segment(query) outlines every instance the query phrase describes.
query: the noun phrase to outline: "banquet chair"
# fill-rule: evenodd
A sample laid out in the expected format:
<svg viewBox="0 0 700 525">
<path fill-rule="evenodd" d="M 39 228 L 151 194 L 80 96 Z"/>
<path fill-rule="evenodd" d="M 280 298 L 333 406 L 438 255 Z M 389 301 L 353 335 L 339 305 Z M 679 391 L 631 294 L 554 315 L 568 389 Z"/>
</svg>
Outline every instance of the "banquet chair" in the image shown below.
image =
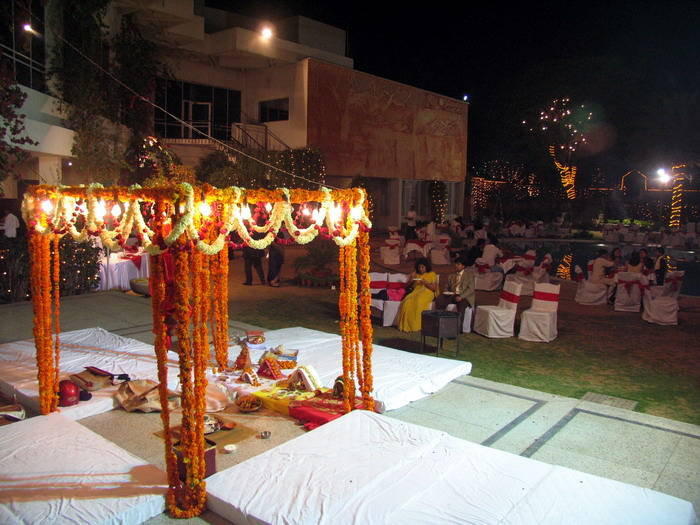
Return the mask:
<svg viewBox="0 0 700 525">
<path fill-rule="evenodd" d="M 509 274 L 506 278 L 506 282 L 514 282 L 522 285 L 521 296 L 529 296 L 533 294 L 535 283 L 545 279 L 548 283 L 548 269 L 551 264 L 551 254 L 546 254 L 540 266 L 536 268 L 534 265 L 535 259 L 535 250 L 528 250 L 523 257 L 523 261 L 517 264 L 515 273 Z"/>
<path fill-rule="evenodd" d="M 474 307 L 466 307 L 464 313 L 462 324 L 462 333 L 470 333 L 471 331 L 472 322 L 474 315 Z M 456 304 L 451 304 L 446 307 L 446 311 L 458 312 Z"/>
<path fill-rule="evenodd" d="M 678 325 L 678 296 L 682 287 L 682 282 L 685 272 L 683 271 L 668 272 L 663 286 L 655 286 L 645 289 L 643 299 L 643 308 L 642 319 L 650 323 L 662 325 Z"/>
<path fill-rule="evenodd" d="M 477 306 L 474 324 L 474 331 L 489 338 L 505 338 L 514 336 L 514 324 L 522 285 L 512 282 L 506 282 L 500 296 L 498 305 L 492 306 Z"/>
<path fill-rule="evenodd" d="M 403 294 L 393 295 L 400 290 L 405 290 L 410 278 L 410 274 L 397 273 L 392 274 L 388 274 L 387 293 L 389 295 L 389 299 L 384 301 L 382 312 L 382 326 L 393 326 L 395 323 Z"/>
<path fill-rule="evenodd" d="M 493 271 L 491 267 L 485 264 L 476 263 L 475 266 L 475 290 L 490 291 L 495 291 L 500 289 L 504 276 L 503 272 Z"/>
<path fill-rule="evenodd" d="M 577 265 L 575 269 L 576 278 L 578 285 L 575 297 L 575 302 L 584 305 L 603 305 L 607 303 L 609 292 L 607 285 L 600 283 L 594 283 L 590 280 L 592 276 L 593 260 L 587 262 L 588 275 L 588 279 L 583 279 L 581 268 Z"/>
<path fill-rule="evenodd" d="M 431 250 L 430 253 L 430 260 L 433 265 L 445 265 L 451 263 L 449 252 L 449 246 L 451 239 L 449 235 L 441 234 L 437 236 L 437 242 Z"/>
<path fill-rule="evenodd" d="M 369 272 L 370 286 L 370 294 L 376 294 L 387 288 L 388 277 L 388 273 L 380 272 Z M 372 315 L 376 317 L 381 317 L 384 307 L 385 299 L 372 298 L 370 303 Z"/>
<path fill-rule="evenodd" d="M 387 239 L 384 246 L 380 247 L 380 258 L 383 264 L 387 264 L 396 265 L 400 264 L 400 247 L 401 241 L 398 239 Z"/>
<path fill-rule="evenodd" d="M 560 295 L 560 285 L 555 285 L 547 283 L 536 283 L 534 290 L 533 299 L 531 307 L 522 313 L 519 334 L 519 338 L 525 340 L 535 342 L 550 342 L 557 338 L 557 313 Z"/>
<path fill-rule="evenodd" d="M 639 312 L 641 307 L 642 290 L 648 287 L 646 278 L 641 273 L 625 272 L 616 273 L 615 280 L 617 284 L 614 308 L 615 311 L 633 312 Z"/>
</svg>

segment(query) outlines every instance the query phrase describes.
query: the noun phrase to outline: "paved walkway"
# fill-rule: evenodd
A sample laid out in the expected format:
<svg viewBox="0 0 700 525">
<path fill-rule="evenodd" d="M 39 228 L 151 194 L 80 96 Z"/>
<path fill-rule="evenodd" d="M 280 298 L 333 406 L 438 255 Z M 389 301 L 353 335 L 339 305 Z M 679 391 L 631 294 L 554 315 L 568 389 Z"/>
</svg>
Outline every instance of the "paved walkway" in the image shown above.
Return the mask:
<svg viewBox="0 0 700 525">
<path fill-rule="evenodd" d="M 457 437 L 549 463 L 559 465 L 653 489 L 692 501 L 700 510 L 700 426 L 675 421 L 602 404 L 557 396 L 463 375 L 449 384 L 443 390 L 427 398 L 385 415 L 445 431 Z M 64 331 L 96 326 L 151 344 L 150 300 L 115 292 L 106 292 L 65 298 L 62 302 L 61 317 Z M 124 425 L 126 413 L 115 411 L 79 421 L 84 425 L 105 436 L 129 451 L 162 466 L 162 443 L 151 435 L 160 422 L 156 414 L 139 415 L 139 425 Z M 261 424 L 275 427 L 275 438 L 268 443 L 252 438 L 240 444 L 237 456 L 217 457 L 220 470 L 301 433 L 297 425 L 287 418 L 276 417 Z M 28 303 L 0 306 L 0 342 L 32 338 L 32 308 Z M 207 513 L 191 523 L 223 523 L 220 517 Z M 233 333 L 250 327 L 233 321 L 229 324 Z M 163 514 L 147 523 L 170 523 L 170 519 Z M 242 422 L 254 428 L 262 422 L 259 417 Z"/>
</svg>

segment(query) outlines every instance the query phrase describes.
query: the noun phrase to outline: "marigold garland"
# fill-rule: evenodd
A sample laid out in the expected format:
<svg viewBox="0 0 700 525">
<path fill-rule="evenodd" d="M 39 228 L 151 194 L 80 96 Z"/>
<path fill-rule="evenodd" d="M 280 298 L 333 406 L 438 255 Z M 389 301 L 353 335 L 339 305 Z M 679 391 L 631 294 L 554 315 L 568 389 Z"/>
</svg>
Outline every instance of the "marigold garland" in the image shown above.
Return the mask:
<svg viewBox="0 0 700 525">
<path fill-rule="evenodd" d="M 53 249 L 53 260 L 52 277 L 53 299 L 54 329 L 54 392 L 55 404 L 52 404 L 52 411 L 58 403 L 58 390 L 60 367 L 60 274 L 60 251 L 59 247 L 60 239 L 59 235 L 52 235 Z"/>
<path fill-rule="evenodd" d="M 369 271 L 370 267 L 370 241 L 368 232 L 361 232 L 358 239 L 359 245 L 359 271 L 361 280 L 360 285 L 360 329 L 362 341 L 362 359 L 363 381 L 361 385 L 361 392 L 365 409 L 370 410 L 374 410 L 374 399 L 370 396 L 373 389 L 372 361 L 373 345 L 373 329 L 370 316 L 371 300 Z"/>
</svg>

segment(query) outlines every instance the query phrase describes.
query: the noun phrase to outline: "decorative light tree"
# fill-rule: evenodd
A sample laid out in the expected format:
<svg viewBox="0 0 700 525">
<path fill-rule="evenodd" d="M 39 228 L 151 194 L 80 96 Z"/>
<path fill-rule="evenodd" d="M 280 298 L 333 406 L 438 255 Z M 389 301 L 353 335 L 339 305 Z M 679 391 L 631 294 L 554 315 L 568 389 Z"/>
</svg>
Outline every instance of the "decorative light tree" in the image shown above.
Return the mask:
<svg viewBox="0 0 700 525">
<path fill-rule="evenodd" d="M 577 172 L 577 168 L 574 162 L 574 155 L 580 145 L 587 143 L 586 130 L 586 125 L 592 118 L 592 112 L 587 112 L 584 105 L 573 108 L 570 98 L 554 99 L 548 107 L 540 111 L 539 119 L 533 122 L 523 120 L 522 124 L 527 126 L 531 132 L 540 132 L 544 133 L 549 144 L 548 151 L 559 174 L 568 199 L 572 200 L 576 198 L 576 191 L 575 184 Z"/>
</svg>

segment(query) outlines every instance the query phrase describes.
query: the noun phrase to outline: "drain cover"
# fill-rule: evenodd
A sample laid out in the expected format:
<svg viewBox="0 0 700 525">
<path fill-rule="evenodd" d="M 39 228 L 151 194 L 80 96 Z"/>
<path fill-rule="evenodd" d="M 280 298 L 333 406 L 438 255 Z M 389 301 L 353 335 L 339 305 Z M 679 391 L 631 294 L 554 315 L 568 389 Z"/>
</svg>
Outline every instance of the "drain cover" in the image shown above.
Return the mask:
<svg viewBox="0 0 700 525">
<path fill-rule="evenodd" d="M 638 403 L 634 401 L 616 397 L 591 392 L 587 392 L 581 399 L 583 400 L 624 409 L 633 410 L 635 409 Z"/>
</svg>

